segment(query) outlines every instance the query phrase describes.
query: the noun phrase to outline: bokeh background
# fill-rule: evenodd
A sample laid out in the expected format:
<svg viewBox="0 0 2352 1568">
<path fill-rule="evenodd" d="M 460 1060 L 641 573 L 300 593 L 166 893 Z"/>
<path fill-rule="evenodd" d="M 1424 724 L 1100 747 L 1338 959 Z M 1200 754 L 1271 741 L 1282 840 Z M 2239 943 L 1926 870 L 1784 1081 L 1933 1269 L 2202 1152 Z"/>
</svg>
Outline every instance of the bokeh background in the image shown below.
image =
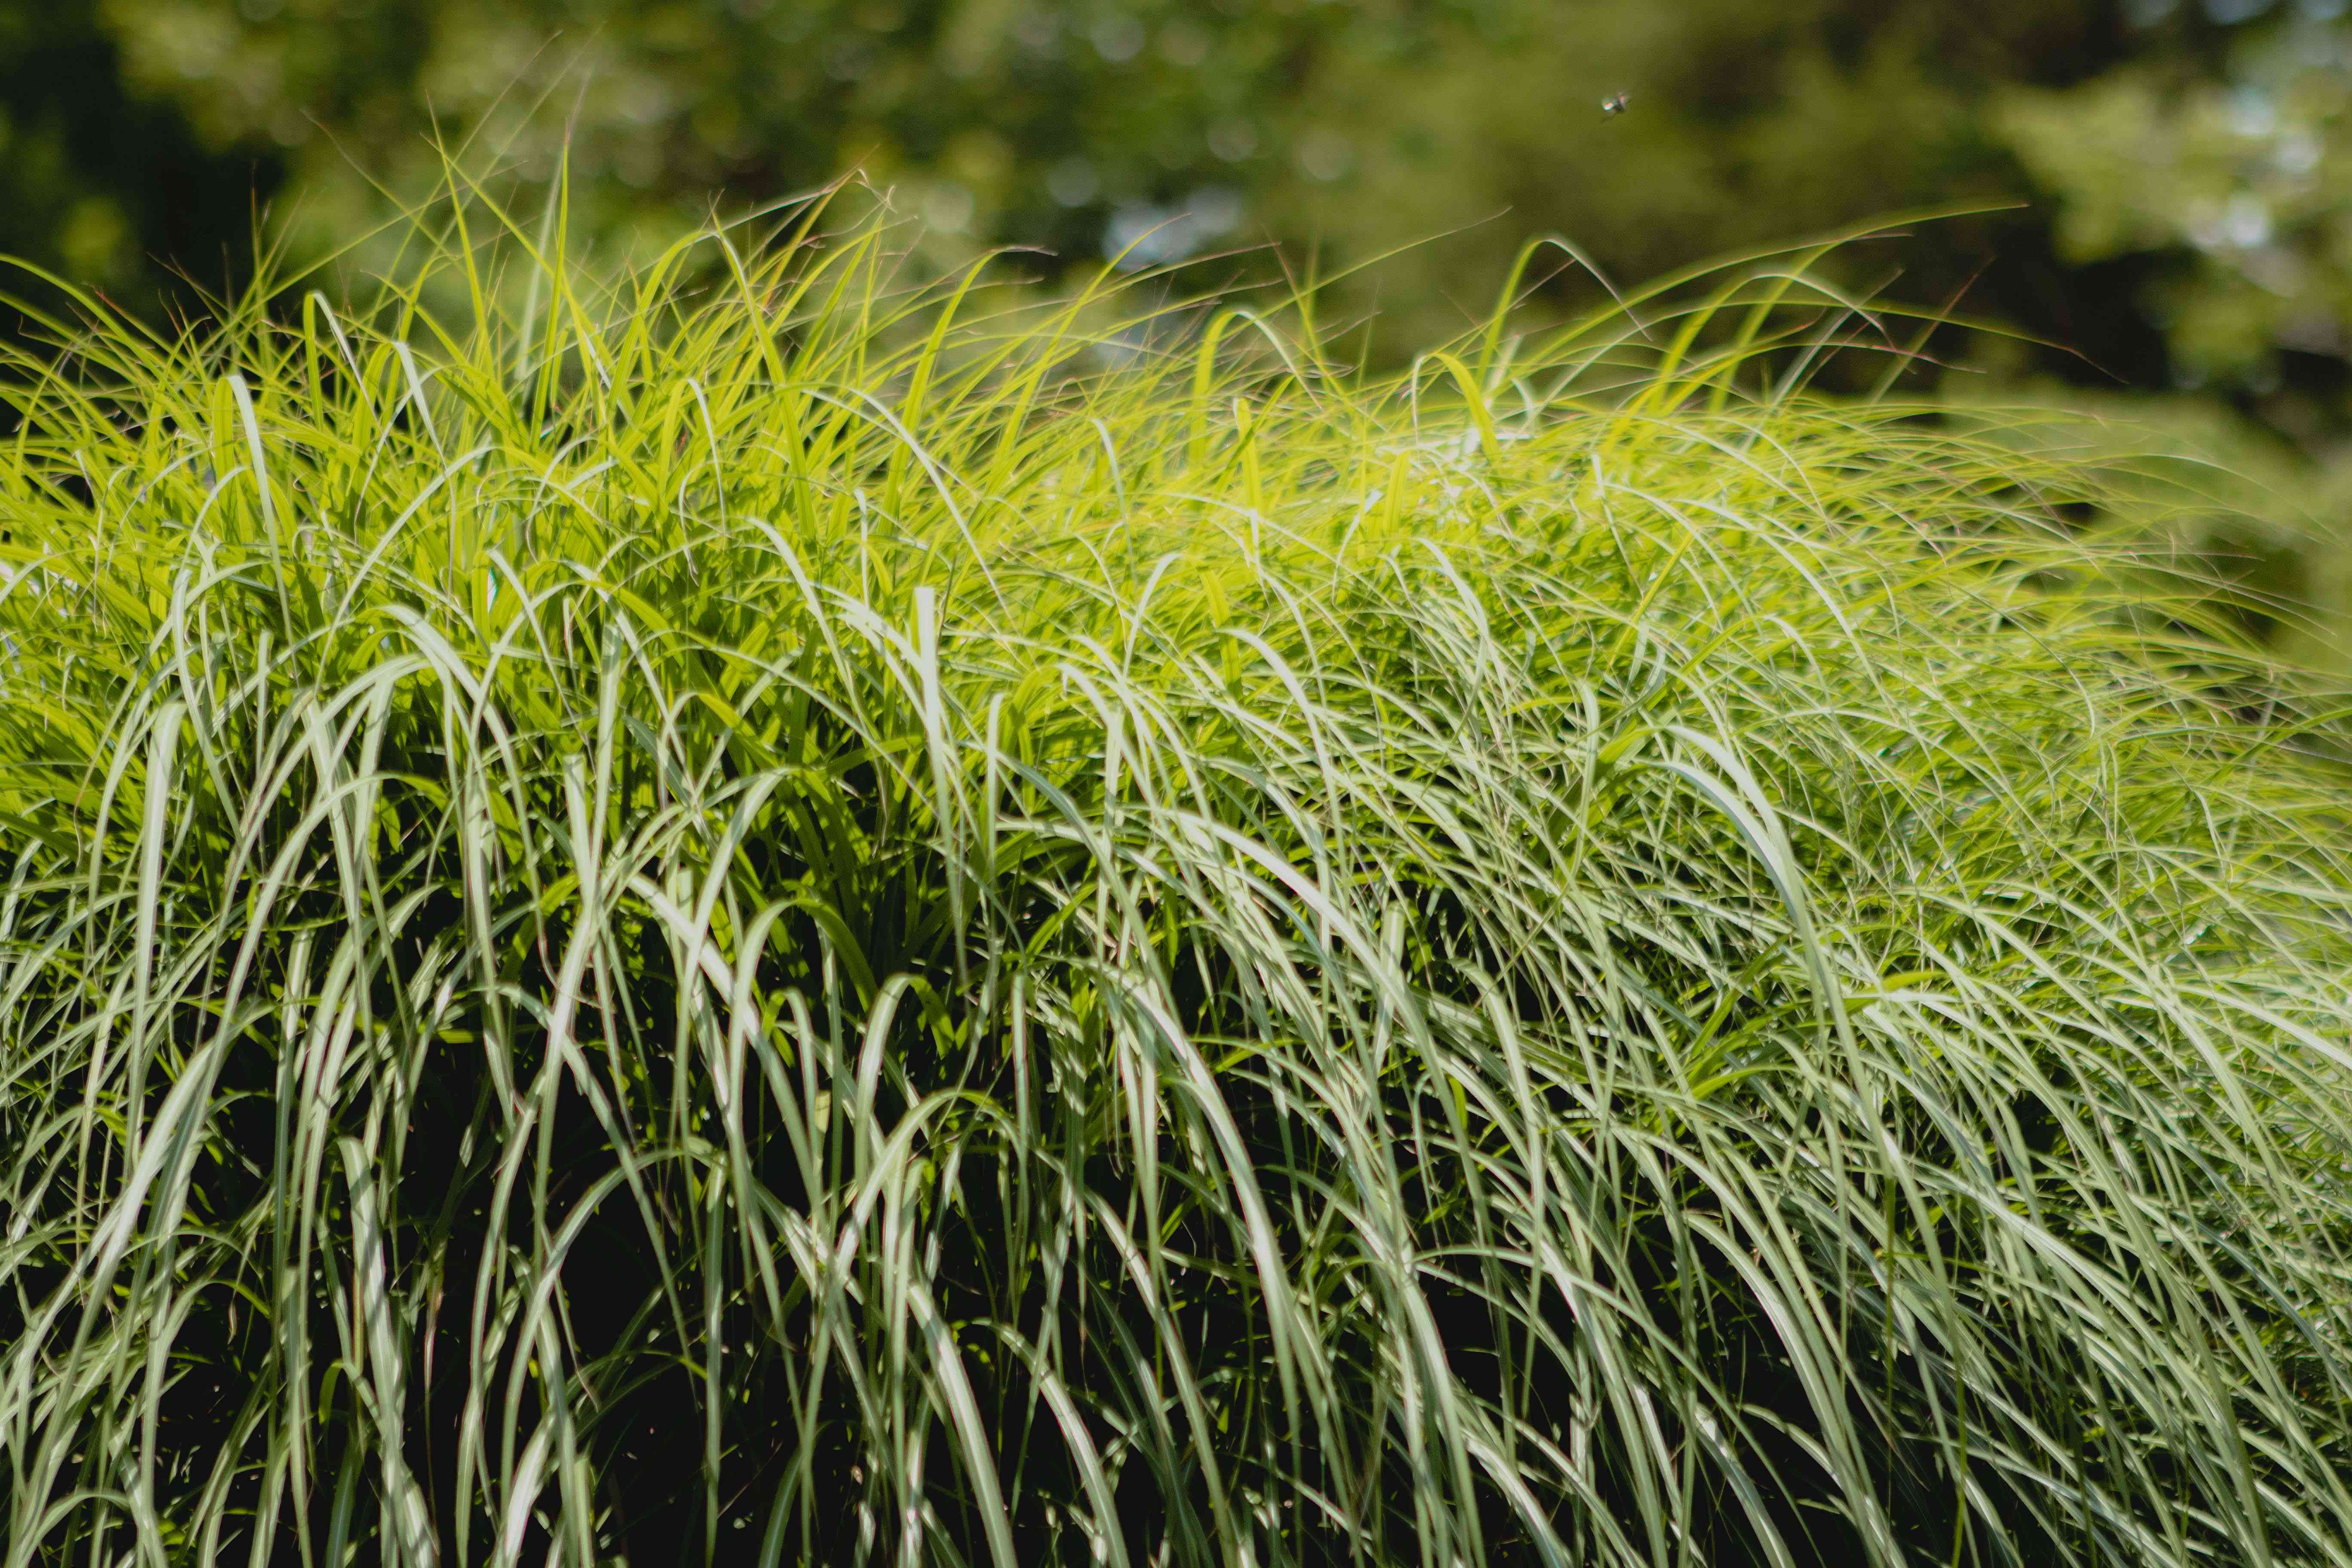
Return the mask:
<svg viewBox="0 0 2352 1568">
<path fill-rule="evenodd" d="M 439 181 L 446 146 L 512 179 L 546 179 L 566 145 L 582 239 L 618 257 L 703 217 L 808 188 L 855 166 L 950 253 L 1011 244 L 1038 279 L 1213 255 L 1212 266 L 1354 271 L 1330 296 L 1379 356 L 1429 344 L 1486 310 L 1520 244 L 1556 231 L 1625 280 L 1926 205 L 2017 204 L 1854 245 L 1826 263 L 1846 285 L 2003 328 L 1938 332 L 1903 393 L 1963 404 L 2028 401 L 2081 415 L 2093 438 L 2200 463 L 2211 505 L 2182 510 L 2182 540 L 2260 591 L 2310 609 L 2271 628 L 2294 657 L 2343 668 L 2352 582 L 2352 22 L 2344 0 L 0 0 L 0 247 L 161 320 L 240 283 L 262 238 L 298 262 L 345 248 Z M 1538 290 L 1538 311 L 1590 285 L 1566 273 Z"/>
</svg>

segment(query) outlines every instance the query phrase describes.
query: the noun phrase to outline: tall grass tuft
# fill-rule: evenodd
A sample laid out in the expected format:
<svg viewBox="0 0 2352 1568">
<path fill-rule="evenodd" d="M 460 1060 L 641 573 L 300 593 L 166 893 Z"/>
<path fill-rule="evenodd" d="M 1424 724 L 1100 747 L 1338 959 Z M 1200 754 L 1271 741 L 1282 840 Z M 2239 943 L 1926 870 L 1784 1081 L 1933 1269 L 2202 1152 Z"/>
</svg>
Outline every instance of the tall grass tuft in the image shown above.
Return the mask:
<svg viewBox="0 0 2352 1568">
<path fill-rule="evenodd" d="M 1885 405 L 1832 407 L 1763 378 L 1825 344 L 1837 306 L 1783 268 L 1538 334 L 1494 326 L 1388 380 L 1326 364 L 1307 308 L 1118 319 L 1118 301 L 1004 305 L 971 274 L 917 287 L 881 231 L 705 234 L 600 292 L 535 223 L 450 232 L 376 311 L 287 292 L 168 340 L 93 310 L 10 374 L 0 629 L 0 1486 L 5 1563 L 571 1564 L 2210 1564 L 2352 1563 L 2352 938 L 2346 794 L 2306 743 L 2315 723 L 2251 650 L 2115 590 L 2131 573 L 2055 524 L 2080 476 Z"/>
</svg>

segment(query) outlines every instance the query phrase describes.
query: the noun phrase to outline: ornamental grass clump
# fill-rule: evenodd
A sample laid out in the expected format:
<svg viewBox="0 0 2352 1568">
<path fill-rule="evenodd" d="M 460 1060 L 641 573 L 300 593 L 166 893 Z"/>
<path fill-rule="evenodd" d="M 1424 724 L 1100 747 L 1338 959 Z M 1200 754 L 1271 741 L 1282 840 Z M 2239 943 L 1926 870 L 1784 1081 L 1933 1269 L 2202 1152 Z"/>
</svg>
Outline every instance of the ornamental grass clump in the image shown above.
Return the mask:
<svg viewBox="0 0 2352 1568">
<path fill-rule="evenodd" d="M 1001 305 L 968 275 L 916 287 L 879 232 L 702 235 L 603 293 L 579 281 L 551 227 L 443 244 L 373 311 L 291 292 L 163 339 L 100 311 L 12 373 L 0 609 L 0 1557 L 29 1563 L 1729 1564 L 2352 1563 L 2352 1009 L 2346 794 L 2277 673 L 2115 559 L 2053 523 L 2081 477 L 1887 405 L 1830 406 L 1786 388 L 1842 308 L 1782 268 L 1539 332 L 1494 326 L 1393 379 L 1332 369 L 1299 308 L 1115 320 L 1117 300 Z"/>
</svg>

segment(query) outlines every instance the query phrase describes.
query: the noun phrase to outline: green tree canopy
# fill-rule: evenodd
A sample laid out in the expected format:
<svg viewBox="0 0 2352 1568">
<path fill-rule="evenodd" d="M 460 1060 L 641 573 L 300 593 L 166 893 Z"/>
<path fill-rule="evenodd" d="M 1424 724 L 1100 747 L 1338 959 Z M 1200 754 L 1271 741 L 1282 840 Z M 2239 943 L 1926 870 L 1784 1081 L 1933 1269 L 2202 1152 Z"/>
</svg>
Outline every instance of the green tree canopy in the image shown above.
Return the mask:
<svg viewBox="0 0 2352 1568">
<path fill-rule="evenodd" d="M 1087 260 L 1139 241 L 1139 259 L 1273 237 L 1340 266 L 1470 226 L 1384 269 L 1381 304 L 1411 339 L 1460 320 L 1445 302 L 1467 288 L 1479 303 L 1525 237 L 1561 230 L 1614 272 L 1643 276 L 1726 250 L 1931 203 L 2014 199 L 2028 183 L 1983 107 L 2013 84 L 2062 89 L 2137 58 L 2198 47 L 2197 29 L 2134 30 L 2110 0 L 1989 0 L 1960 12 L 1938 0 L 1806 0 L 1773 6 L 1713 0 L 1668 6 L 1507 0 L 101 0 L 100 24 L 120 47 L 130 89 L 171 107 L 219 155 L 283 163 L 299 196 L 282 205 L 298 246 L 342 241 L 438 177 L 431 131 L 499 151 L 517 172 L 546 174 L 567 138 L 586 224 L 607 235 L 663 224 L 710 200 L 753 203 L 861 167 L 936 229 Z M 2056 262 L 2040 214 L 1939 230 L 1934 244 L 1887 255 L 1915 299 L 1942 302 L 1983 267 L 1982 301 L 2132 378 L 2151 372 L 2140 326 Z M 1605 116 L 1601 100 L 1622 90 L 1630 110 Z"/>
</svg>

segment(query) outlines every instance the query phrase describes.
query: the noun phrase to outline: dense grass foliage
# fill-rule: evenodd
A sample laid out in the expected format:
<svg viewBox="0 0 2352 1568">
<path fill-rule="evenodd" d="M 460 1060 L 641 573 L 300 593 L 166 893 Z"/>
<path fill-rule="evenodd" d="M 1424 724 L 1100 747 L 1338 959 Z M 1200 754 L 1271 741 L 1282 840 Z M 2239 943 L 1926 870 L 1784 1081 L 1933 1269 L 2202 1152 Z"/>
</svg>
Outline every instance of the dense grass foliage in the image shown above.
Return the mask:
<svg viewBox="0 0 2352 1568">
<path fill-rule="evenodd" d="M 600 297 L 520 237 L 436 263 L 481 310 L 354 320 L 298 295 L 181 341 L 102 324 L 14 380 L 0 710 L 0 1479 L 6 1563 L 2289 1563 L 2352 1562 L 2347 824 L 2294 708 L 2252 656 L 2117 614 L 2104 562 L 2047 524 L 2070 476 L 1883 408 L 1842 411 L 1756 390 L 1752 337 L 1685 355 L 1671 321 L 1477 340 L 1392 384 L 1324 371 L 1309 331 L 1220 313 L 1096 331 L 1103 306 L 991 317 L 982 290 L 899 289 L 869 234 L 749 250 L 710 236 Z"/>
</svg>

